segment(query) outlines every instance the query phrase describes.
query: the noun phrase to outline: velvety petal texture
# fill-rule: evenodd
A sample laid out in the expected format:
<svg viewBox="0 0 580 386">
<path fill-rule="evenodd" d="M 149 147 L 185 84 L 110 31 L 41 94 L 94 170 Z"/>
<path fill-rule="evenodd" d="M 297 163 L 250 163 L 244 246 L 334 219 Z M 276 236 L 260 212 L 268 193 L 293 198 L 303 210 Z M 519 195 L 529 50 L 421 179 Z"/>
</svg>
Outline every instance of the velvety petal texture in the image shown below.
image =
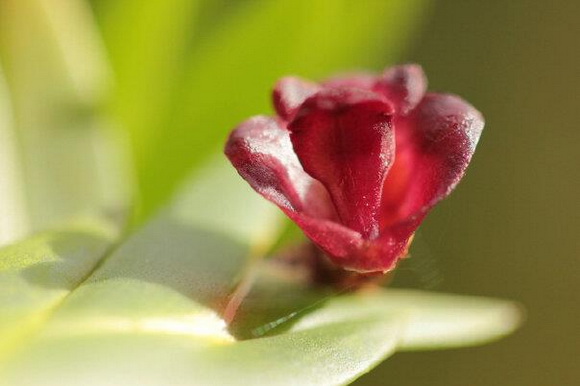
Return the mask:
<svg viewBox="0 0 580 386">
<path fill-rule="evenodd" d="M 366 238 L 374 238 L 378 236 L 382 186 L 388 170 L 394 159 L 395 141 L 391 123 L 392 117 L 392 106 L 379 95 L 361 89 L 337 88 L 323 90 L 306 100 L 289 126 L 293 148 L 307 173 L 324 184 L 330 194 L 342 224 L 360 233 Z"/>
<path fill-rule="evenodd" d="M 382 207 L 383 212 L 382 227 L 412 220 L 423 215 L 439 201 L 447 196 L 459 182 L 463 176 L 474 152 L 484 124 L 483 118 L 477 110 L 457 96 L 442 94 L 427 94 L 416 109 L 408 117 L 401 117 L 396 120 L 397 134 L 397 158 L 384 184 Z"/>
<path fill-rule="evenodd" d="M 225 153 L 239 173 L 260 194 L 280 207 L 333 262 L 344 269 L 359 272 L 385 272 L 393 269 L 399 259 L 406 256 L 415 231 L 431 208 L 450 193 L 463 176 L 470 161 L 484 125 L 483 117 L 475 108 L 455 95 L 426 93 L 427 80 L 419 65 L 402 65 L 386 69 L 381 75 L 355 74 L 334 78 L 319 84 L 294 77 L 281 78 L 272 93 L 278 117 L 257 116 L 243 123 L 232 132 L 226 145 Z"/>
<path fill-rule="evenodd" d="M 246 121 L 240 125 L 231 133 L 225 148 L 225 153 L 242 177 L 260 194 L 286 211 L 302 213 L 322 219 L 336 219 L 334 208 L 324 187 L 304 171 L 292 147 L 288 132 L 276 119 L 263 116 L 257 116 Z"/>
</svg>

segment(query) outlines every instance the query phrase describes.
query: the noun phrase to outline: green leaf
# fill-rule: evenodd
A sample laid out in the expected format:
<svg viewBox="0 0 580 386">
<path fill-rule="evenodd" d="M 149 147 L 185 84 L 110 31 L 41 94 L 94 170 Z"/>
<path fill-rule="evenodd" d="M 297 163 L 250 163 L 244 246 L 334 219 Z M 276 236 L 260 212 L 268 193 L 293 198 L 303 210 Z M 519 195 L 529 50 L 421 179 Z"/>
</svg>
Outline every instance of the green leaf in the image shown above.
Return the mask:
<svg viewBox="0 0 580 386">
<path fill-rule="evenodd" d="M 514 331 L 520 325 L 522 312 L 520 306 L 509 301 L 478 297 L 472 297 L 402 289 L 377 289 L 357 294 L 338 294 L 328 290 L 314 289 L 304 285 L 299 275 L 292 274 L 292 267 L 281 265 L 274 260 L 254 265 L 254 281 L 252 290 L 246 296 L 230 329 L 238 337 L 249 339 L 266 335 L 285 333 L 336 320 L 344 321 L 371 318 L 404 319 L 397 344 L 397 351 L 426 350 L 468 346 L 486 343 L 500 338 Z"/>
<path fill-rule="evenodd" d="M 230 295 L 239 283 L 247 283 L 259 267 L 270 267 L 258 260 L 274 239 L 279 218 L 274 207 L 254 193 L 222 159 L 197 174 L 194 182 L 186 186 L 169 207 L 110 254 L 101 253 L 108 236 L 97 237 L 57 232 L 51 236 L 43 236 L 0 251 L 1 271 L 8 279 L 0 282 L 0 293 L 21 292 L 26 300 L 13 303 L 10 295 L 0 298 L 0 309 L 8 310 L 0 331 L 11 343 L 0 359 L 0 379 L 8 385 L 91 385 L 112 384 L 135 385 L 209 385 L 218 384 L 327 385 L 344 384 L 366 372 L 399 348 L 470 344 L 496 337 L 513 329 L 514 307 L 505 302 L 409 292 L 392 291 L 338 296 L 300 286 L 282 270 L 259 269 L 254 288 L 244 301 L 232 328 L 228 329 L 222 314 Z M 15 325 L 41 314 L 25 333 L 16 333 Z M 28 304 L 24 313 L 18 310 L 19 303 Z M 243 330 L 255 332 L 247 335 L 242 340 Z M 472 322 L 482 316 L 483 323 Z"/>
<path fill-rule="evenodd" d="M 37 334 L 29 334 L 0 366 L 0 377 L 9 384 L 153 384 L 233 384 L 267 379 L 275 384 L 337 384 L 350 380 L 393 351 L 399 327 L 398 320 L 365 318 L 343 323 L 339 320 L 281 336 L 238 342 L 226 331 L 224 322 L 216 313 L 246 264 L 246 259 L 272 230 L 273 208 L 244 186 L 233 170 L 222 165 L 200 174 L 198 183 L 189 187 L 188 193 L 176 199 L 176 203 L 102 262 L 101 266 L 53 309 L 49 318 L 44 318 Z M 25 256 L 34 245 L 23 244 L 12 248 Z M 31 262 L 27 268 L 43 272 L 44 266 Z M 7 269 L 16 277 L 20 272 L 11 264 Z M 190 206 L 205 201 L 207 206 Z M 204 230 L 200 224 L 207 224 L 211 225 Z M 248 221 L 242 222 L 242 212 Z"/>
<path fill-rule="evenodd" d="M 319 308 L 298 321 L 289 331 L 331 320 L 348 320 L 352 318 L 379 318 L 402 317 L 404 321 L 397 350 L 426 350 L 469 346 L 481 344 L 496 340 L 514 331 L 521 322 L 520 308 L 512 302 L 493 299 L 431 293 L 421 291 L 389 289 L 365 295 L 336 296 Z"/>
<path fill-rule="evenodd" d="M 110 82 L 108 68 L 103 59 L 103 51 L 88 9 L 83 1 L 18 0 L 0 2 L 0 65 L 6 78 L 7 90 L 1 90 L 5 114 L 10 116 L 8 124 L 0 126 L 0 137 L 11 138 L 11 173 L 15 175 L 9 183 L 17 190 L 20 203 L 11 208 L 16 227 L 26 228 L 4 241 L 10 241 L 27 232 L 46 228 L 75 216 L 98 212 L 104 208 L 114 210 L 126 209 L 128 199 L 127 168 L 120 144 L 108 121 L 99 111 Z"/>
<path fill-rule="evenodd" d="M 103 222 L 85 221 L 70 227 L 41 234 L 19 244 L 3 248 L 0 252 L 0 333 L 0 358 L 20 343 L 20 341 L 36 331 L 50 315 L 67 297 L 96 267 L 118 235 L 118 231 L 110 224 Z"/>
</svg>

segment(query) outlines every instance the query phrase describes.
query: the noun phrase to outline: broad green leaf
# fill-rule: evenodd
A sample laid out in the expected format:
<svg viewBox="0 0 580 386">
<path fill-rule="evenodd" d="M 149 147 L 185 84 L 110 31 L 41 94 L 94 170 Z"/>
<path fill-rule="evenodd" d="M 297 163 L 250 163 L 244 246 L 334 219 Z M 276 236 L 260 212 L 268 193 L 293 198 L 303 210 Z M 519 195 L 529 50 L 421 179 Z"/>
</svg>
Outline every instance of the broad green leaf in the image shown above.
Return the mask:
<svg viewBox="0 0 580 386">
<path fill-rule="evenodd" d="M 9 369 L 4 371 L 3 378 L 8 385 L 106 385 L 252 385 L 257 384 L 280 385 L 335 385 L 347 383 L 365 372 L 394 350 L 399 325 L 386 319 L 374 320 L 362 320 L 343 323 L 337 322 L 283 335 L 240 342 L 202 342 L 198 336 L 179 330 L 171 333 L 171 325 L 152 322 L 147 326 L 131 326 L 124 331 L 108 331 L 101 329 L 95 333 L 78 336 L 62 331 L 53 331 L 50 337 L 46 336 L 31 349 L 22 351 L 16 361 L 9 364 Z"/>
<path fill-rule="evenodd" d="M 236 385 L 265 383 L 275 385 L 327 385 L 344 384 L 365 373 L 396 350 L 466 345 L 484 342 L 514 330 L 518 313 L 512 304 L 502 301 L 396 290 L 344 295 L 310 289 L 294 279 L 287 270 L 275 269 L 257 258 L 267 249 L 275 234 L 279 217 L 275 208 L 253 192 L 222 159 L 197 174 L 193 183 L 187 185 L 169 207 L 110 254 L 103 254 L 111 234 L 106 228 L 91 227 L 87 235 L 80 230 L 43 235 L 0 251 L 1 272 L 0 293 L 18 292 L 20 297 L 0 296 L 0 307 L 5 313 L 0 320 L 0 332 L 7 342 L 0 363 L 0 380 L 7 385 L 93 385 L 112 384 L 135 385 Z M 244 300 L 232 327 L 228 329 L 222 314 L 229 296 L 239 282 L 248 280 L 254 273 L 256 278 L 253 288 Z"/>
<path fill-rule="evenodd" d="M 20 0 L 0 2 L 0 59 L 6 80 L 10 102 L 11 125 L 0 126 L 3 137 L 11 137 L 16 145 L 13 151 L 18 161 L 12 164 L 21 181 L 25 224 L 32 230 L 42 229 L 66 218 L 98 211 L 104 208 L 118 210 L 127 204 L 127 174 L 122 153 L 106 119 L 99 112 L 99 107 L 107 91 L 109 80 L 107 65 L 103 60 L 102 49 L 89 12 L 83 0 Z"/>
<path fill-rule="evenodd" d="M 317 309 L 298 321 L 289 331 L 299 329 L 337 319 L 344 320 L 367 317 L 386 318 L 397 316 L 405 318 L 397 350 L 427 350 L 468 346 L 481 344 L 496 340 L 514 331 L 521 322 L 521 313 L 519 307 L 511 302 L 492 299 L 433 293 L 421 291 L 389 289 L 363 296 L 355 295 L 334 297 Z"/>
<path fill-rule="evenodd" d="M 223 165 L 202 174 L 198 183 L 190 186 L 187 193 L 176 199 L 176 204 L 164 212 L 106 259 L 99 268 L 53 310 L 36 335 L 27 335 L 25 343 L 0 365 L 0 378 L 9 384 L 106 384 L 228 384 L 255 383 L 263 379 L 276 384 L 338 384 L 352 379 L 393 351 L 400 325 L 396 318 L 363 318 L 343 323 L 339 320 L 279 336 L 237 343 L 217 313 L 244 268 L 248 255 L 257 251 L 248 242 L 259 245 L 272 230 L 273 208 L 247 189 L 229 168 L 218 174 Z M 249 209 L 251 214 L 245 222 L 239 221 Z M 208 206 L 190 206 L 203 200 Z M 225 190 L 208 190 L 208 186 L 217 186 Z M 22 253 L 27 254 L 26 245 L 20 245 Z M 201 227 L 209 221 L 209 229 Z"/>
<path fill-rule="evenodd" d="M 118 232 L 114 226 L 105 222 L 89 222 L 85 221 L 73 226 L 41 234 L 19 244 L 0 249 L 0 359 L 29 335 L 34 333 L 50 315 L 80 283 L 90 275 L 104 256 L 118 235 Z"/>
</svg>

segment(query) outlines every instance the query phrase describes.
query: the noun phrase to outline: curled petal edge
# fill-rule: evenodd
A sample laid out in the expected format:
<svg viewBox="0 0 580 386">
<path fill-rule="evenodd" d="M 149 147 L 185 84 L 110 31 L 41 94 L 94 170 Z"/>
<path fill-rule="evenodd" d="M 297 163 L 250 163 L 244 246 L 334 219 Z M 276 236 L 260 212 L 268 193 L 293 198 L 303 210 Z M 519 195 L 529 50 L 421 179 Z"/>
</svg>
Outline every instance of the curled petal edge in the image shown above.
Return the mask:
<svg viewBox="0 0 580 386">
<path fill-rule="evenodd" d="M 397 134 L 397 151 L 395 161 L 384 183 L 382 208 L 383 212 L 381 221 L 382 233 L 388 233 L 390 229 L 403 229 L 416 228 L 428 212 L 439 202 L 448 196 L 461 180 L 465 173 L 473 155 L 484 125 L 484 119 L 474 107 L 455 95 L 430 93 L 425 96 L 420 104 L 409 116 L 401 118 L 394 123 Z"/>
<path fill-rule="evenodd" d="M 280 122 L 270 117 L 262 116 L 256 116 L 240 124 L 230 135 L 225 147 L 225 154 L 241 176 L 249 183 L 251 187 L 265 198 L 284 209 L 300 212 L 323 218 L 332 219 L 336 217 L 332 204 L 324 187 L 305 172 L 293 151 L 288 132 Z"/>
<path fill-rule="evenodd" d="M 406 64 L 387 68 L 381 76 L 377 80 L 374 86 L 374 90 L 382 94 L 394 104 L 397 114 L 406 115 L 414 109 L 421 101 L 427 90 L 427 79 L 421 66 L 416 64 Z"/>
</svg>

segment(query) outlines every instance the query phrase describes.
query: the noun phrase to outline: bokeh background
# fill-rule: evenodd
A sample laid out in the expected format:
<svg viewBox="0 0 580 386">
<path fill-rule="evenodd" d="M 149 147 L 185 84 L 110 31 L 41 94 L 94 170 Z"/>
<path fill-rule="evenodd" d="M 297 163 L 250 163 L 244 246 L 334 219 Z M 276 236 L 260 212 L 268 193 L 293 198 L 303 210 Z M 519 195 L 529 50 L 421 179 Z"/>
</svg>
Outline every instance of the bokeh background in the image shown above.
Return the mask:
<svg viewBox="0 0 580 386">
<path fill-rule="evenodd" d="M 525 305 L 528 320 L 516 334 L 489 346 L 440 352 L 398 354 L 355 383 L 361 385 L 576 385 L 580 377 L 580 326 L 579 158 L 578 98 L 574 93 L 580 89 L 580 52 L 578 48 L 580 3 L 567 0 L 458 1 L 432 0 L 261 0 L 0 0 L 0 242 L 15 239 L 31 230 L 43 228 L 64 215 L 103 205 L 113 211 L 132 202 L 130 216 L 136 226 L 144 221 L 168 199 L 182 180 L 208 157 L 219 151 L 230 128 L 249 115 L 271 112 L 268 92 L 276 78 L 291 73 L 315 79 L 354 69 L 379 69 L 399 62 L 419 62 L 429 77 L 430 89 L 458 93 L 479 108 L 486 116 L 487 126 L 467 176 L 452 197 L 440 205 L 425 222 L 412 249 L 413 258 L 406 261 L 395 277 L 394 285 L 514 299 Z"/>
</svg>

